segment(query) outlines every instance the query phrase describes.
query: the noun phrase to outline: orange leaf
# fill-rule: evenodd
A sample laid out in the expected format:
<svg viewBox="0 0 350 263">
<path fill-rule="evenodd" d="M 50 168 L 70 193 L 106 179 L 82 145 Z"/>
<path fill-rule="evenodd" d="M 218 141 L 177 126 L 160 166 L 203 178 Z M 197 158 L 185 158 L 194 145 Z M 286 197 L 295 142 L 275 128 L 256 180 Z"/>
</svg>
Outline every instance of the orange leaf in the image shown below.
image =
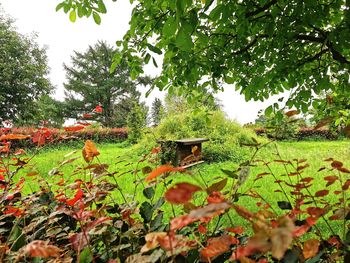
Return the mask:
<svg viewBox="0 0 350 263">
<path fill-rule="evenodd" d="M 151 172 L 148 177 L 146 177 L 145 181 L 150 181 L 156 178 L 160 175 L 167 172 L 183 172 L 184 170 L 184 168 L 180 167 L 174 167 L 170 165 L 167 164 L 165 165 L 160 166 Z"/>
<path fill-rule="evenodd" d="M 209 239 L 206 247 L 200 251 L 201 256 L 205 258 L 205 259 L 209 259 L 213 257 L 215 257 L 229 250 L 232 243 L 233 244 L 238 244 L 238 240 L 236 238 L 229 235 L 222 235 L 224 236 Z"/>
<path fill-rule="evenodd" d="M 15 134 L 8 134 L 0 136 L 0 141 L 5 140 L 19 140 L 26 139 L 30 137 L 29 135 Z"/>
<path fill-rule="evenodd" d="M 91 140 L 87 140 L 85 143 L 85 145 L 82 152 L 84 160 L 87 162 L 91 162 L 92 161 L 94 157 L 98 156 L 100 154 L 97 149 L 93 142 Z"/>
<path fill-rule="evenodd" d="M 85 128 L 85 126 L 81 125 L 77 125 L 79 126 L 72 126 L 64 127 L 64 130 L 68 132 L 73 132 L 81 130 Z"/>
<path fill-rule="evenodd" d="M 303 254 L 305 259 L 308 259 L 314 257 L 317 253 L 319 249 L 319 244 L 320 244 L 319 240 L 315 239 L 310 239 L 306 241 L 305 241 L 303 249 Z"/>
<path fill-rule="evenodd" d="M 25 254 L 27 254 L 31 257 L 47 258 L 52 257 L 59 257 L 61 250 L 57 247 L 53 245 L 49 245 L 47 242 L 40 240 L 34 240 L 25 246 L 24 249 Z"/>
<path fill-rule="evenodd" d="M 315 127 L 314 128 L 314 129 L 318 129 L 330 123 L 333 119 L 333 117 L 327 117 L 319 121 Z"/>
<path fill-rule="evenodd" d="M 167 190 L 165 194 L 165 199 L 169 202 L 173 204 L 184 204 L 188 202 L 192 197 L 194 193 L 200 190 L 201 190 L 201 188 L 195 185 L 188 183 L 179 183 Z"/>
<path fill-rule="evenodd" d="M 291 110 L 285 113 L 285 115 L 289 117 L 296 115 L 299 113 L 298 110 Z"/>
</svg>

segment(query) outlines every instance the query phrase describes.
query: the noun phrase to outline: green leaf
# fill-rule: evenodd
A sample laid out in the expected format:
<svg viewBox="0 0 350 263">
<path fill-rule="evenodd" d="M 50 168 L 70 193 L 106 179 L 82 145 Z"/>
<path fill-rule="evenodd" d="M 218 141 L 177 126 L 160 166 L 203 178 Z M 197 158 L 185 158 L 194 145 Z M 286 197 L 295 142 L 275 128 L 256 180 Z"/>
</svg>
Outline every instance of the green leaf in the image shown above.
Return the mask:
<svg viewBox="0 0 350 263">
<path fill-rule="evenodd" d="M 153 188 L 154 187 L 148 187 L 143 190 L 143 195 L 148 199 L 152 199 L 153 195 L 154 197 L 155 192 Z"/>
<path fill-rule="evenodd" d="M 147 53 L 144 59 L 145 64 L 148 64 L 151 57 L 152 56 L 148 53 Z"/>
<path fill-rule="evenodd" d="M 85 247 L 87 248 L 84 248 L 80 254 L 79 261 L 79 263 L 88 263 L 92 262 L 93 259 L 92 254 L 89 247 Z"/>
<path fill-rule="evenodd" d="M 152 218 L 153 213 L 153 209 L 152 205 L 148 202 L 146 201 L 141 204 L 140 210 L 140 214 L 144 221 L 146 223 L 150 222 Z"/>
<path fill-rule="evenodd" d="M 100 16 L 97 12 L 93 12 L 93 18 L 96 24 L 100 25 L 101 21 L 101 17 Z"/>
<path fill-rule="evenodd" d="M 180 29 L 176 37 L 175 43 L 178 48 L 183 51 L 189 51 L 192 49 L 193 45 L 192 39 L 191 36 L 192 32 L 191 29 L 192 27 L 186 23 L 180 28 Z"/>
<path fill-rule="evenodd" d="M 71 22 L 75 22 L 76 20 L 76 11 L 74 10 L 73 9 L 70 13 L 69 18 Z"/>
<path fill-rule="evenodd" d="M 109 70 L 110 75 L 111 74 L 115 72 L 116 69 L 119 64 L 118 62 L 114 61 L 111 65 L 110 69 Z"/>
<path fill-rule="evenodd" d="M 220 170 L 231 178 L 236 179 L 238 178 L 238 175 L 232 171 L 223 169 Z"/>
<path fill-rule="evenodd" d="M 80 5 L 78 5 L 77 8 L 77 13 L 79 18 L 82 18 L 86 12 L 86 10 Z"/>
<path fill-rule="evenodd" d="M 149 49 L 150 50 L 155 53 L 159 54 L 160 56 L 162 53 L 162 51 L 158 48 L 148 43 L 147 42 L 147 46 Z"/>
<path fill-rule="evenodd" d="M 290 202 L 284 201 L 278 201 L 277 203 L 279 208 L 283 210 L 291 210 L 292 208 L 292 204 L 291 206 Z"/>
<path fill-rule="evenodd" d="M 273 110 L 273 108 L 271 104 L 270 106 L 265 109 L 265 114 L 266 116 L 270 116 L 272 114 Z"/>
<path fill-rule="evenodd" d="M 162 206 L 165 202 L 165 199 L 162 197 L 159 199 L 158 200 L 155 204 L 153 208 L 155 210 L 156 210 Z"/>
<path fill-rule="evenodd" d="M 157 69 L 158 67 L 158 65 L 155 59 L 152 57 L 153 66 L 154 65 Z"/>
<path fill-rule="evenodd" d="M 163 214 L 164 213 L 160 213 L 151 221 L 150 225 L 150 229 L 151 231 L 155 231 L 159 229 L 158 228 L 162 226 Z"/>
<path fill-rule="evenodd" d="M 101 13 L 106 13 L 107 12 L 106 7 L 103 1 L 104 0 L 99 0 L 98 3 L 98 8 Z"/>
<path fill-rule="evenodd" d="M 172 36 L 176 33 L 177 27 L 177 25 L 175 17 L 169 17 L 164 24 L 162 32 L 164 37 L 167 38 L 171 37 Z"/>
<path fill-rule="evenodd" d="M 56 7 L 56 12 L 63 8 L 65 5 L 65 3 L 63 2 L 61 3 L 59 3 Z"/>
</svg>

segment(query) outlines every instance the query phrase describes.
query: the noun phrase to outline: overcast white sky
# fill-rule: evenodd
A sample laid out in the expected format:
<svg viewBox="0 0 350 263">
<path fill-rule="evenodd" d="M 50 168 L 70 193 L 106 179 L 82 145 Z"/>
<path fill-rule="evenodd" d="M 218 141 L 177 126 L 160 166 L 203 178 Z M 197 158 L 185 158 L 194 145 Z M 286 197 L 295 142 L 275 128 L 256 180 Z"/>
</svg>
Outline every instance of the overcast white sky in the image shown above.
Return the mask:
<svg viewBox="0 0 350 263">
<path fill-rule="evenodd" d="M 63 82 L 65 82 L 65 73 L 63 69 L 63 63 L 69 64 L 71 56 L 74 50 L 84 52 L 89 45 L 93 45 L 99 40 L 103 40 L 112 45 L 115 45 L 115 41 L 120 40 L 128 28 L 128 24 L 131 14 L 131 6 L 128 0 L 120 0 L 115 3 L 110 1 L 106 1 L 108 13 L 102 16 L 102 21 L 101 25 L 96 25 L 93 20 L 84 18 L 78 20 L 74 23 L 70 22 L 68 16 L 61 11 L 57 13 L 55 10 L 56 5 L 61 1 L 58 0 L 0 0 L 1 7 L 6 13 L 16 20 L 15 25 L 19 33 L 26 34 L 37 33 L 39 45 L 48 47 L 47 52 L 49 65 L 51 69 L 50 77 L 51 81 L 56 88 L 56 98 L 63 99 Z M 259 110 L 266 107 L 269 103 L 253 102 L 245 102 L 244 97 L 235 92 L 233 87 L 228 86 L 225 90 L 217 96 L 223 103 L 225 111 L 231 119 L 235 119 L 243 124 L 249 122 L 254 121 Z M 159 70 L 151 65 L 147 65 L 145 72 L 150 75 L 155 75 L 159 74 Z M 158 92 L 153 92 L 150 97 L 145 100 L 149 106 L 155 97 L 162 97 L 162 94 Z"/>
</svg>

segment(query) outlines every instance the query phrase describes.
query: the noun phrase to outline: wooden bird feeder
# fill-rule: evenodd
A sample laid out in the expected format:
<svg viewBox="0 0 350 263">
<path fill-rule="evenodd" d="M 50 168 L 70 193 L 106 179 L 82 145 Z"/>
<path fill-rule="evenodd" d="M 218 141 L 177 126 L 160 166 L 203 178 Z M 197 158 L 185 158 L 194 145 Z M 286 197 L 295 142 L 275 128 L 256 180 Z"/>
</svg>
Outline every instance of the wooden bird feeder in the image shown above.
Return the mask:
<svg viewBox="0 0 350 263">
<path fill-rule="evenodd" d="M 175 166 L 180 166 L 184 168 L 187 168 L 194 165 L 199 164 L 204 162 L 202 159 L 202 143 L 210 140 L 206 138 L 185 138 L 187 139 L 173 140 L 174 141 L 168 140 L 158 140 L 161 146 L 162 156 L 161 160 L 162 164 L 169 163 Z"/>
</svg>

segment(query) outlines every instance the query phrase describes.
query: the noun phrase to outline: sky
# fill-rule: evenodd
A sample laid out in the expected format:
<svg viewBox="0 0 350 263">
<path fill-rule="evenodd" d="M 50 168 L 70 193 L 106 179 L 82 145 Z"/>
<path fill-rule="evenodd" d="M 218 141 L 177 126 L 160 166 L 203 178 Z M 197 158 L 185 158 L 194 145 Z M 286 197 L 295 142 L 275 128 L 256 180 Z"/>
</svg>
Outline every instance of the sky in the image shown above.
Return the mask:
<svg viewBox="0 0 350 263">
<path fill-rule="evenodd" d="M 55 93 L 54 97 L 61 100 L 64 98 L 64 91 L 63 84 L 66 79 L 63 64 L 70 65 L 71 57 L 74 51 L 85 52 L 89 45 L 93 45 L 99 40 L 103 40 L 113 46 L 117 40 L 121 40 L 126 31 L 127 31 L 132 9 L 128 0 L 120 0 L 116 2 L 106 1 L 107 10 L 107 14 L 102 15 L 102 20 L 101 25 L 95 24 L 92 18 L 83 18 L 79 19 L 74 23 L 70 22 L 68 15 L 61 11 L 57 12 L 55 10 L 56 5 L 61 1 L 57 0 L 0 0 L 1 6 L 4 12 L 15 20 L 14 24 L 18 32 L 22 34 L 29 35 L 35 32 L 37 35 L 37 41 L 41 47 L 47 47 L 48 64 L 51 70 L 49 77 L 52 83 L 55 87 Z M 234 90 L 234 86 L 227 86 L 224 91 L 220 93 L 216 96 L 222 103 L 229 118 L 234 119 L 243 124 L 254 121 L 260 109 L 267 107 L 272 102 L 246 102 L 243 96 Z M 153 76 L 160 75 L 160 69 L 155 67 L 149 63 L 144 69 L 146 74 Z M 150 106 L 155 97 L 163 98 L 164 94 L 156 90 L 147 98 L 142 99 Z M 144 95 L 147 89 L 139 89 Z"/>
</svg>

